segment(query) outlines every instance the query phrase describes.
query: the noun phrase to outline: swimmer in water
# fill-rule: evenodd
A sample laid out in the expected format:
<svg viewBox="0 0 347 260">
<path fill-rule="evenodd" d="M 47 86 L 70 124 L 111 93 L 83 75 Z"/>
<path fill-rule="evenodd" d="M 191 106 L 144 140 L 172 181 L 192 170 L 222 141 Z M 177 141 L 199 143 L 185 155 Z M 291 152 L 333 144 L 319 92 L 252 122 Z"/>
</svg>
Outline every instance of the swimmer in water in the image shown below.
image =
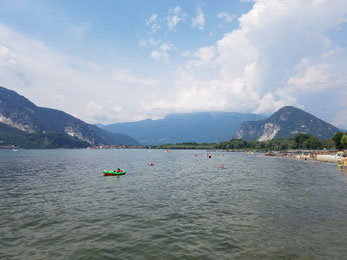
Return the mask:
<svg viewBox="0 0 347 260">
<path fill-rule="evenodd" d="M 339 160 L 338 162 L 338 167 L 339 169 L 343 169 L 343 166 Z"/>
</svg>

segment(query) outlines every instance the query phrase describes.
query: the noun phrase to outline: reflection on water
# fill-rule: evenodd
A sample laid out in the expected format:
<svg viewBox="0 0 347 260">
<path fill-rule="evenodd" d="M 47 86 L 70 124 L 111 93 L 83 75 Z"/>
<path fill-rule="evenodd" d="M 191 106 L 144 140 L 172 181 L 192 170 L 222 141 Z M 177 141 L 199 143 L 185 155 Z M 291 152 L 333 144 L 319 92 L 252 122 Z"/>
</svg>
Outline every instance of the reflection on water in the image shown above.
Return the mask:
<svg viewBox="0 0 347 260">
<path fill-rule="evenodd" d="M 26 259 L 36 258 L 40 259 L 131 258 L 155 258 L 260 259 L 290 259 L 294 258 L 315 259 L 342 259 L 346 256 L 345 242 L 347 238 L 347 203 L 346 174 L 336 169 L 336 165 L 298 161 L 238 153 L 213 152 L 211 160 L 206 157 L 206 151 L 173 151 L 166 153 L 162 150 L 21 150 L 15 153 L 11 151 L 0 151 L 0 258 Z M 126 168 L 127 174 L 122 176 L 103 177 L 103 169 Z M 154 166 L 148 167 L 148 162 L 153 162 Z M 221 169 L 223 163 L 227 169 Z"/>
</svg>

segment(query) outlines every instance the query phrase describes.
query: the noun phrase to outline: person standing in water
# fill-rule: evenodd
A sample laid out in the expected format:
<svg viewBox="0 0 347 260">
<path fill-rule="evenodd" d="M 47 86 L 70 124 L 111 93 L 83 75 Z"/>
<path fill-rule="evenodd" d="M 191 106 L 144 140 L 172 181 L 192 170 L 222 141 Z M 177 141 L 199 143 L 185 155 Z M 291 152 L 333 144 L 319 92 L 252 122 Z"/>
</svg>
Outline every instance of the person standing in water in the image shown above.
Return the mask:
<svg viewBox="0 0 347 260">
<path fill-rule="evenodd" d="M 343 169 L 343 166 L 339 160 L 338 162 L 338 167 L 339 169 Z"/>
</svg>

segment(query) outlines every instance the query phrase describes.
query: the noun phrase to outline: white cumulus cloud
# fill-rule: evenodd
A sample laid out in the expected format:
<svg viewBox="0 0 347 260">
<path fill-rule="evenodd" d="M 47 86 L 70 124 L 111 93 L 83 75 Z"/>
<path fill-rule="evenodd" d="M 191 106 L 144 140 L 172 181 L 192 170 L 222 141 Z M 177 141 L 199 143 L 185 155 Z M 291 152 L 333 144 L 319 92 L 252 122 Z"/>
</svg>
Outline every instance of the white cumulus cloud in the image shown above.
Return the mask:
<svg viewBox="0 0 347 260">
<path fill-rule="evenodd" d="M 254 0 L 252 9 L 237 20 L 239 26 L 220 37 L 215 43 L 197 46 L 193 45 L 187 51 L 173 59 L 173 54 L 179 54 L 179 47 L 175 47 L 175 39 L 167 36 L 160 39 L 150 37 L 155 30 L 154 25 L 160 25 L 157 13 L 145 19 L 145 24 L 151 31 L 148 39 L 140 42 L 140 46 L 152 48 L 150 55 L 146 61 L 149 65 L 139 72 L 134 68 L 123 68 L 122 63 L 112 64 L 82 60 L 60 52 L 35 39 L 16 32 L 0 24 L 0 71 L 1 85 L 17 91 L 39 105 L 63 110 L 89 122 L 104 122 L 108 123 L 141 119 L 147 116 L 160 117 L 170 112 L 185 112 L 207 110 L 270 113 L 285 105 L 296 105 L 339 126 L 347 128 L 345 113 L 347 106 L 346 98 L 347 94 L 347 49 L 341 38 L 346 39 L 338 30 L 347 26 L 347 0 Z M 166 19 L 162 20 L 162 27 L 166 23 L 169 31 L 175 31 L 180 24 L 188 21 L 188 15 L 178 6 L 169 10 Z M 203 29 L 205 25 L 205 14 L 197 8 L 194 27 Z M 221 13 L 216 16 L 226 22 L 232 20 L 232 16 L 226 13 Z M 152 60 L 164 61 L 164 67 Z M 152 64 L 156 69 L 151 76 Z"/>
<path fill-rule="evenodd" d="M 199 8 L 201 7 L 197 8 L 196 13 L 197 13 L 195 17 L 192 20 L 192 26 L 195 28 L 199 28 L 201 30 L 205 29 L 204 28 L 205 22 L 205 18 L 204 13 L 203 13 L 201 8 Z"/>
<path fill-rule="evenodd" d="M 171 9 L 169 10 L 169 14 L 167 17 L 167 24 L 168 28 L 170 31 L 174 30 L 179 22 L 184 21 L 187 16 L 187 14 L 183 12 L 179 6 L 178 6 L 173 9 Z"/>
<path fill-rule="evenodd" d="M 225 22 L 228 23 L 232 22 L 235 18 L 235 16 L 234 15 L 230 15 L 226 12 L 222 12 L 218 14 L 217 17 L 217 18 L 224 19 Z"/>
<path fill-rule="evenodd" d="M 151 24 L 156 22 L 157 16 L 157 14 L 152 14 L 150 18 L 146 19 L 146 24 L 147 26 Z"/>
<path fill-rule="evenodd" d="M 286 1 L 280 0 L 255 0 L 252 9 L 239 18 L 239 28 L 227 33 L 214 45 L 202 47 L 194 52 L 186 52 L 186 56 L 191 57 L 184 66 L 177 70 L 177 78 L 169 98 L 153 105 L 153 109 L 158 109 L 161 103 L 167 111 L 171 105 L 173 111 L 206 110 L 225 110 L 245 112 L 270 113 L 285 105 L 293 105 L 306 109 L 311 113 L 324 115 L 323 119 L 333 121 L 337 114 L 347 109 L 346 95 L 347 97 L 346 79 L 347 59 L 346 46 L 341 46 L 326 32 L 334 32 L 338 26 L 346 25 L 347 19 L 347 1 L 341 0 L 309 0 L 305 1 L 297 0 Z M 226 14 L 221 13 L 218 18 L 227 18 Z M 330 102 L 321 102 L 324 96 Z M 207 72 L 206 67 L 211 68 Z"/>
<path fill-rule="evenodd" d="M 169 56 L 169 52 L 173 50 L 175 48 L 173 44 L 169 42 L 168 43 L 164 43 L 160 45 L 157 49 L 152 51 L 150 55 L 151 58 L 157 61 L 159 61 L 161 60 L 167 63 L 171 62 L 170 61 Z"/>
<path fill-rule="evenodd" d="M 157 14 L 152 14 L 149 18 L 145 20 L 146 25 L 151 27 L 152 32 L 155 33 L 161 29 L 161 25 L 157 22 Z"/>
<path fill-rule="evenodd" d="M 103 64 L 77 58 L 71 55 L 67 55 L 47 46 L 41 42 L 16 32 L 0 24 L 0 85 L 15 91 L 29 99 L 37 105 L 62 110 L 89 123 L 112 123 L 132 120 L 145 117 L 138 105 L 146 98 L 147 94 L 160 88 L 161 81 L 155 78 L 144 76 L 140 76 L 128 70 L 114 70 L 110 64 Z"/>
</svg>

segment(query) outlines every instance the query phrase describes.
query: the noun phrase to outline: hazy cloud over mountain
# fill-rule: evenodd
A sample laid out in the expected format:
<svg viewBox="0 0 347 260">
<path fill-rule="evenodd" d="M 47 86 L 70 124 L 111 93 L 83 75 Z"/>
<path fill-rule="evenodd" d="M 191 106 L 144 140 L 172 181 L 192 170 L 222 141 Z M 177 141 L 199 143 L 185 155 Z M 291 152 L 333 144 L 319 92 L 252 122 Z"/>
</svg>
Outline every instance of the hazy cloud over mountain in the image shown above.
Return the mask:
<svg viewBox="0 0 347 260">
<path fill-rule="evenodd" d="M 100 122 L 109 123 L 138 120 L 148 117 L 159 118 L 170 112 L 181 112 L 219 110 L 240 112 L 271 113 L 285 105 L 294 105 L 302 108 L 337 126 L 347 128 L 347 118 L 345 114 L 347 107 L 347 77 L 345 72 L 347 68 L 347 2 L 343 0 L 312 0 L 308 1 L 292 0 L 258 0 L 254 1 L 221 1 L 218 5 L 208 2 L 192 1 L 180 4 L 164 1 L 158 5 L 151 5 L 150 1 L 145 5 L 135 2 L 86 5 L 81 13 L 80 8 L 82 1 L 69 2 L 63 1 L 54 5 L 44 1 L 37 1 L 34 6 L 24 1 L 19 10 L 17 1 L 1 1 L 0 6 L 0 84 L 28 97 L 38 105 L 61 109 L 91 123 Z M 49 19 L 53 15 L 58 19 Z"/>
</svg>

